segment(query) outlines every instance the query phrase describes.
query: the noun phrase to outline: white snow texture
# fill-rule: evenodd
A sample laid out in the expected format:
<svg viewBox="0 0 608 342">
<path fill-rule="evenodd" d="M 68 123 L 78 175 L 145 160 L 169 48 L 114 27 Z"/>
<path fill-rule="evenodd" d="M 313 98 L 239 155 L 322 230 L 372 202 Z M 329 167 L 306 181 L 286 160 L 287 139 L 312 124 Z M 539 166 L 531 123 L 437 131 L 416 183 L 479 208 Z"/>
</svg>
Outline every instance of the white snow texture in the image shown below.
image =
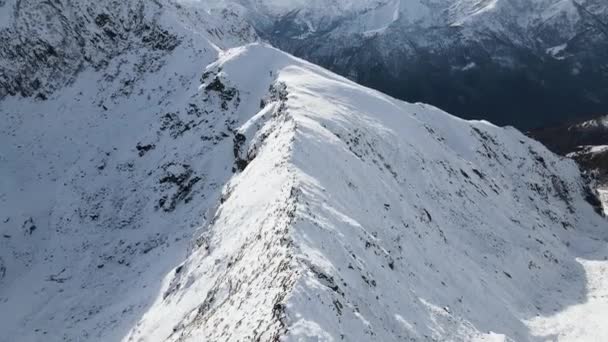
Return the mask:
<svg viewBox="0 0 608 342">
<path fill-rule="evenodd" d="M 585 184 L 574 161 L 557 156 L 514 129 L 458 119 L 434 107 L 395 100 L 262 43 L 246 28 L 221 31 L 222 20 L 194 26 L 192 19 L 211 16 L 205 10 L 193 18 L 193 4 L 184 3 L 158 12 L 156 22 L 179 38 L 179 46 L 155 56 L 153 71 L 143 72 L 137 66 L 152 53 L 145 47 L 125 51 L 111 58 L 104 68 L 83 67 L 73 81 L 44 100 L 16 95 L 0 100 L 0 305 L 0 341 L 587 341 L 608 341 L 608 231 L 606 221 L 585 199 Z M 238 23 L 237 11 L 222 14 Z M 0 18 L 6 17 L 10 2 L 0 9 Z"/>
</svg>

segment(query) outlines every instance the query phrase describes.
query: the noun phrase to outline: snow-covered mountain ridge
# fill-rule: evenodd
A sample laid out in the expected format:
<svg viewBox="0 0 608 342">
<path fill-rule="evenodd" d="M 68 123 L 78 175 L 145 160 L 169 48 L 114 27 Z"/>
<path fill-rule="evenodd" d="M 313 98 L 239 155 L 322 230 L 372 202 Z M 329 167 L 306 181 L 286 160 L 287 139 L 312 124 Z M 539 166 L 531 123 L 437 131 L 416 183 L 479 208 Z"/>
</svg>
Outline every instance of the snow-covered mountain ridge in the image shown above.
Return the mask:
<svg viewBox="0 0 608 342">
<path fill-rule="evenodd" d="M 504 0 L 489 1 L 469 0 L 384 0 L 355 2 L 336 0 L 327 2 L 271 1 L 263 0 L 257 1 L 233 0 L 228 3 L 237 3 L 261 35 L 283 50 L 321 65 L 363 84 L 408 101 L 421 101 L 433 104 L 465 118 L 485 118 L 502 125 L 515 125 L 523 129 L 545 126 L 576 115 L 592 115 L 605 112 L 608 77 L 606 64 L 608 47 L 608 6 L 604 0 Z"/>
<path fill-rule="evenodd" d="M 232 39 L 246 41 L 240 34 L 214 35 L 209 32 L 233 32 L 220 25 L 218 30 L 186 24 L 189 13 L 176 5 L 160 11 L 159 28 L 179 38 L 179 43 L 155 59 L 155 68 L 135 66 L 150 55 L 137 35 L 127 35 L 123 43 L 129 46 L 100 69 L 86 66 L 76 72 L 46 61 L 35 68 L 36 74 L 63 72 L 60 85 L 50 77 L 40 80 L 52 90 L 44 97 L 8 93 L 1 101 L 0 152 L 0 341 L 262 341 L 541 340 L 549 338 L 601 340 L 608 335 L 604 326 L 607 242 L 606 222 L 586 200 L 587 188 L 574 162 L 554 155 L 514 129 L 502 129 L 485 122 L 465 122 L 428 105 L 404 103 L 362 86 L 261 43 L 226 49 Z M 88 2 L 97 9 L 104 1 Z"/>
<path fill-rule="evenodd" d="M 556 333 L 565 340 L 581 338 L 564 327 L 551 327 L 553 313 L 567 311 L 570 296 L 581 291 L 582 264 L 572 257 L 584 250 L 605 253 L 605 242 L 592 242 L 605 234 L 605 221 L 584 201 L 585 187 L 573 162 L 556 156 L 515 130 L 504 130 L 483 122 L 468 123 L 425 105 L 403 103 L 357 85 L 270 48 L 256 45 L 230 51 L 206 71 L 219 76 L 225 86 L 244 89 L 237 85 L 268 82 L 271 95 L 261 102 L 263 108 L 237 131 L 236 159 L 245 161 L 243 171 L 229 182 L 221 204 L 204 240 L 204 247 L 190 256 L 179 273 L 165 279 L 169 289 L 185 283 L 187 287 L 156 301 L 132 337 L 158 336 L 172 340 L 268 340 L 285 335 L 286 340 L 378 340 L 481 340 L 502 337 L 507 340 L 526 341 Z M 588 337 L 605 336 L 598 316 L 590 316 L 590 326 L 578 323 Z M 167 320 L 167 312 L 180 312 L 173 321 Z M 206 293 L 204 304 L 195 299 Z"/>
</svg>

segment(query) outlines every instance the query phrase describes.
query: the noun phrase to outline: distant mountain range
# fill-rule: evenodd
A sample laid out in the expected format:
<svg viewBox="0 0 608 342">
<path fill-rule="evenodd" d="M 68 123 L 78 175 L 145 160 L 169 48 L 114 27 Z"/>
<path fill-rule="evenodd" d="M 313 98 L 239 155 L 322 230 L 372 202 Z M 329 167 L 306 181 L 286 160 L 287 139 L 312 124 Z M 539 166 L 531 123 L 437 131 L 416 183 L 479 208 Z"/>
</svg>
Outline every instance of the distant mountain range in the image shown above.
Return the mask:
<svg viewBox="0 0 608 342">
<path fill-rule="evenodd" d="M 608 116 L 600 116 L 592 119 L 577 121 L 530 131 L 529 135 L 543 143 L 554 152 L 573 158 L 586 170 L 593 174 L 598 183 L 599 187 L 608 189 Z"/>
<path fill-rule="evenodd" d="M 608 112 L 608 3 L 602 0 L 442 0 L 295 1 L 242 0 L 231 2 L 230 7 L 237 8 L 248 17 L 260 35 L 282 49 L 319 64 L 361 83 L 408 101 L 430 103 L 465 118 L 483 118 L 501 125 L 513 125 L 524 130 L 560 122 L 570 118 Z"/>
<path fill-rule="evenodd" d="M 595 146 L 608 145 L 608 115 L 598 116 L 598 117 L 579 120 L 572 120 L 563 124 L 534 129 L 528 134 L 542 142 L 554 152 L 564 155 L 580 150 L 588 146 Z"/>
</svg>

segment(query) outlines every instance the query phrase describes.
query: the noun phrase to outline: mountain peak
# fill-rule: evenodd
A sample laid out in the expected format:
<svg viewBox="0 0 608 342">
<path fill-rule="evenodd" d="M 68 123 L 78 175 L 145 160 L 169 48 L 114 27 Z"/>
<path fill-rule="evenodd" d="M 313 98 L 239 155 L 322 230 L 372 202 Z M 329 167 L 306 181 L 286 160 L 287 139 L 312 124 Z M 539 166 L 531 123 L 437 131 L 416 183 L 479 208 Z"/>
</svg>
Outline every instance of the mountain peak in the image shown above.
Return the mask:
<svg viewBox="0 0 608 342">
<path fill-rule="evenodd" d="M 125 3 L 117 18 L 98 16 L 112 9 L 113 1 L 28 3 L 24 24 L 51 12 L 48 6 L 66 6 L 67 22 L 59 20 L 70 36 L 87 38 L 81 51 L 68 42 L 48 38 L 23 40 L 28 25 L 14 24 L 3 32 L 19 54 L 2 49 L 1 66 L 8 70 L 0 111 L 5 119 L 0 126 L 0 179 L 0 329 L 8 340 L 127 341 L 326 341 L 479 340 L 526 341 L 553 335 L 572 340 L 608 336 L 601 312 L 605 312 L 606 219 L 596 214 L 586 181 L 573 161 L 561 158 L 513 128 L 501 128 L 485 121 L 465 121 L 428 104 L 403 102 L 262 43 L 240 19 L 240 9 L 226 12 L 199 4 L 156 2 Z M 35 61 L 36 53 L 23 48 L 52 47 L 57 55 L 28 66 L 20 57 Z M 70 26 L 81 10 L 85 25 Z M 142 10 L 143 17 L 130 16 L 130 5 Z M 143 29 L 138 34 L 121 20 Z M 40 79 L 39 87 L 33 87 L 32 76 Z M 163 33 L 146 39 L 148 31 Z"/>
<path fill-rule="evenodd" d="M 561 159 L 513 129 L 504 129 L 482 122 L 465 122 L 428 105 L 404 103 L 358 85 L 265 45 L 255 44 L 226 52 L 208 71 L 221 78 L 226 86 L 241 90 L 239 109 L 247 111 L 260 103 L 262 107 L 235 131 L 235 156 L 244 162 L 240 172 L 226 185 L 222 201 L 202 240 L 206 243 L 187 258 L 178 275 L 169 275 L 165 282 L 176 291 L 158 299 L 129 337 L 177 340 L 309 339 L 334 340 L 398 340 L 404 337 L 465 340 L 490 338 L 500 332 L 504 337 L 522 341 L 533 337 L 520 327 L 523 322 L 568 305 L 579 283 L 562 275 L 583 272 L 562 241 L 597 233 L 603 221 L 584 200 L 584 186 L 577 178 L 578 171 L 573 162 Z M 250 66 L 256 71 L 243 78 L 242 66 Z M 168 321 L 167 312 L 184 312 Z M 556 293 L 571 293 L 560 298 Z M 509 307 L 502 304 L 509 297 Z"/>
</svg>

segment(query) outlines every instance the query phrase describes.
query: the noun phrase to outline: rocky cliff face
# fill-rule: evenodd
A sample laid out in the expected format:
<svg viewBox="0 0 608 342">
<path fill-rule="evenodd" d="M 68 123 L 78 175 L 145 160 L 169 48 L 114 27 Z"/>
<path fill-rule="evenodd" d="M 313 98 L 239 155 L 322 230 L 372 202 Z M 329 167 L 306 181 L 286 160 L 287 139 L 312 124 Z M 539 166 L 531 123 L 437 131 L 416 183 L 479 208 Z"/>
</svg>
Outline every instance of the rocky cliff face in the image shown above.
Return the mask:
<svg viewBox="0 0 608 342">
<path fill-rule="evenodd" d="M 550 149 L 556 153 L 567 156 L 577 161 L 580 166 L 586 173 L 593 185 L 597 189 L 599 196 L 603 203 L 604 211 L 608 208 L 608 197 L 605 195 L 608 188 L 608 116 L 600 116 L 595 118 L 571 122 L 565 124 L 533 130 L 527 134 L 540 141 Z"/>
<path fill-rule="evenodd" d="M 43 100 L 55 91 L 74 82 L 76 75 L 87 68 L 105 72 L 112 60 L 120 56 L 131 55 L 139 60 L 131 62 L 138 72 L 158 72 L 160 62 L 184 41 L 183 33 L 166 26 L 170 22 L 179 22 L 186 29 L 192 28 L 204 33 L 221 46 L 228 46 L 255 39 L 255 34 L 250 26 L 240 23 L 236 15 L 226 10 L 215 12 L 213 16 L 201 9 L 190 7 L 186 8 L 173 1 L 72 1 L 68 0 L 50 1 L 11 0 L 3 3 L 1 8 L 3 21 L 0 28 L 0 97 L 13 96 L 33 97 Z M 107 78 L 117 77 L 116 72 L 108 71 Z"/>
</svg>

